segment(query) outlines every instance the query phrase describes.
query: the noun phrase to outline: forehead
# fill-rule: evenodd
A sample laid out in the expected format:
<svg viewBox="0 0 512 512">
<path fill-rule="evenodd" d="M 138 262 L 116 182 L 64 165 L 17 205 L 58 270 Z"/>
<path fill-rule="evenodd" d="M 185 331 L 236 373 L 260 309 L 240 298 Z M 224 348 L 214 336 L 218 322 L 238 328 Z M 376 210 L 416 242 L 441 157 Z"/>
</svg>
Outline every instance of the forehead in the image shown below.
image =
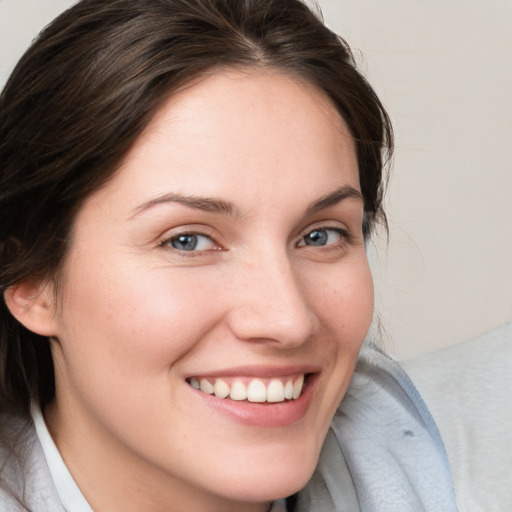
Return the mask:
<svg viewBox="0 0 512 512">
<path fill-rule="evenodd" d="M 113 181 L 114 189 L 123 189 L 126 199 L 131 195 L 157 195 L 173 191 L 181 193 L 214 196 L 243 200 L 243 192 L 249 191 L 274 200 L 278 199 L 272 191 L 284 191 L 291 185 L 299 195 L 325 194 L 342 185 L 349 185 L 359 190 L 359 181 L 355 146 L 346 124 L 324 93 L 294 77 L 270 70 L 218 70 L 194 82 L 173 95 L 163 104 L 128 154 Z"/>
</svg>

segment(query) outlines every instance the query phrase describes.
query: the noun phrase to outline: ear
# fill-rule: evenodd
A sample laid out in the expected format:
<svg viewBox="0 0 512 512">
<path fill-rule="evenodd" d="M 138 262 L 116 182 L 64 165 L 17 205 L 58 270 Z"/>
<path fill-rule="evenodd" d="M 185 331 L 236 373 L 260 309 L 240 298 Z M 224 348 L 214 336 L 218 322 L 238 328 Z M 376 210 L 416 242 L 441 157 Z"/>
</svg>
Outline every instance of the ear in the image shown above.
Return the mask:
<svg viewBox="0 0 512 512">
<path fill-rule="evenodd" d="M 57 324 L 55 314 L 54 286 L 47 281 L 35 280 L 28 280 L 9 287 L 4 294 L 4 298 L 7 306 L 13 316 L 23 325 L 29 330 L 40 335 L 50 337 L 57 336 Z"/>
</svg>

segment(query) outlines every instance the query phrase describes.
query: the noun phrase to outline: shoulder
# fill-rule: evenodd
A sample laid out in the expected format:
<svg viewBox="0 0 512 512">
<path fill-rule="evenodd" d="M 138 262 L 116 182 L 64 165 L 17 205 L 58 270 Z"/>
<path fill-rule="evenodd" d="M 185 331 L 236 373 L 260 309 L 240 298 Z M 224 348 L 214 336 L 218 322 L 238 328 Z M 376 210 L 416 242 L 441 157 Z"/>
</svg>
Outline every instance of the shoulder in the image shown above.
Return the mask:
<svg viewBox="0 0 512 512">
<path fill-rule="evenodd" d="M 469 341 L 406 361 L 402 364 L 427 404 L 439 428 L 447 453 L 458 505 L 460 512 L 481 510 L 487 512 L 512 510 L 512 420 L 512 322 Z"/>
<path fill-rule="evenodd" d="M 4 414 L 0 414 L 0 511 L 5 512 L 14 512 L 30 510 L 34 512 L 64 512 L 58 498 L 40 445 L 31 420 Z"/>
</svg>

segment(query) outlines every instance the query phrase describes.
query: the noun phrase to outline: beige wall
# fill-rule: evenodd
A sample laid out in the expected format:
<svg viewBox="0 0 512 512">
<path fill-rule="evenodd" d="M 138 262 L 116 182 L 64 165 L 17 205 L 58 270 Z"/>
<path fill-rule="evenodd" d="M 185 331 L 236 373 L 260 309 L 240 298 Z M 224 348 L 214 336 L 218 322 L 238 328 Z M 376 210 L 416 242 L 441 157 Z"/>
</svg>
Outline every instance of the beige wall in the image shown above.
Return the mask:
<svg viewBox="0 0 512 512">
<path fill-rule="evenodd" d="M 389 110 L 395 126 L 397 150 L 387 203 L 391 234 L 390 245 L 379 244 L 375 273 L 378 289 L 378 308 L 389 335 L 388 349 L 403 358 L 461 341 L 512 319 L 512 2 L 508 0 L 478 1 L 432 0 L 320 0 L 327 22 L 363 54 L 362 65 Z"/>
<path fill-rule="evenodd" d="M 389 246 L 381 241 L 371 255 L 377 284 L 377 307 L 387 333 L 386 342 L 389 351 L 400 357 L 407 357 L 461 341 L 512 319 L 512 30 L 512 0 L 479 1 L 447 0 L 320 0 L 328 24 L 343 35 L 355 49 L 356 58 L 390 111 L 396 129 L 397 149 L 387 203 L 391 234 Z M 4 82 L 9 71 L 38 30 L 71 2 L 66 0 L 0 0 L 0 85 Z"/>
</svg>

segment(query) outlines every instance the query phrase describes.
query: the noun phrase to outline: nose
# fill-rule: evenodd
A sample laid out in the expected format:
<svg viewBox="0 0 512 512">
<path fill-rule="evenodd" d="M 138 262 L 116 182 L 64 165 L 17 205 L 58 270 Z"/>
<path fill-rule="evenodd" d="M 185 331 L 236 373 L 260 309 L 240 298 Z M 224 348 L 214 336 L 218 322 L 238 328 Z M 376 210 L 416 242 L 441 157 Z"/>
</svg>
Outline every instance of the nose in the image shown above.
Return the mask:
<svg viewBox="0 0 512 512">
<path fill-rule="evenodd" d="M 308 301 L 307 287 L 301 274 L 291 263 L 287 257 L 273 257 L 267 254 L 243 265 L 238 272 L 237 284 L 233 288 L 233 306 L 228 316 L 230 329 L 238 339 L 273 343 L 285 348 L 295 348 L 306 342 L 314 333 L 318 325 L 318 320 Z"/>
</svg>

